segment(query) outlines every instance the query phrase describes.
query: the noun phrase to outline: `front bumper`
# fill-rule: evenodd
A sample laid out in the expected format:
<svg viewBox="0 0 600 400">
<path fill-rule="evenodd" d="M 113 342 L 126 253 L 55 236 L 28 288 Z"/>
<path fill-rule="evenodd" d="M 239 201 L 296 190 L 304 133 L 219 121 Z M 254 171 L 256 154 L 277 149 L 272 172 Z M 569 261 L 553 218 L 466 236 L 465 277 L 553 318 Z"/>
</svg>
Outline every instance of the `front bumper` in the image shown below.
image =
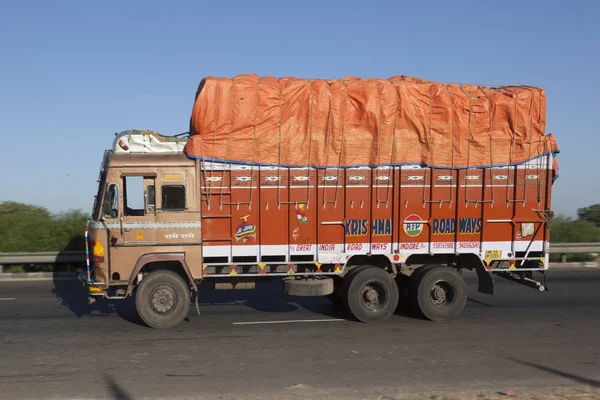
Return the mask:
<svg viewBox="0 0 600 400">
<path fill-rule="evenodd" d="M 107 288 L 105 284 L 101 282 L 95 282 L 90 278 L 88 279 L 87 271 L 83 271 L 79 274 L 78 278 L 82 284 L 87 289 L 89 296 L 99 296 L 104 297 L 107 293 Z"/>
</svg>

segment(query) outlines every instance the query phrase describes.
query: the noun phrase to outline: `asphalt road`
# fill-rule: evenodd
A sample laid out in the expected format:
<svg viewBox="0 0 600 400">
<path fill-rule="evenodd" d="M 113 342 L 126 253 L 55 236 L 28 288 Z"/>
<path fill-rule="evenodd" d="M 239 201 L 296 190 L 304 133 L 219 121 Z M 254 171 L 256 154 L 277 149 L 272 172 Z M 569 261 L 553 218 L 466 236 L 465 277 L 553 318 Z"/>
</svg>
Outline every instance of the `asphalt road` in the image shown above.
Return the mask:
<svg viewBox="0 0 600 400">
<path fill-rule="evenodd" d="M 511 389 L 518 393 L 559 393 L 600 392 L 600 270 L 549 271 L 548 282 L 550 292 L 544 293 L 497 278 L 497 294 L 493 296 L 477 294 L 473 275 L 467 274 L 470 291 L 467 307 L 457 320 L 447 323 L 432 323 L 401 312 L 385 324 L 368 325 L 348 320 L 324 298 L 293 298 L 284 295 L 277 283 L 261 285 L 254 291 L 215 292 L 206 287 L 200 296 L 201 318 L 190 312 L 189 320 L 174 330 L 158 331 L 142 326 L 135 316 L 130 302 L 112 308 L 86 305 L 84 293 L 75 280 L 0 282 L 0 399 L 40 398 L 204 398 L 227 399 L 233 398 L 280 399 L 319 398 L 386 399 L 427 397 L 436 393 L 493 394 Z M 263 323 L 280 321 L 303 321 L 284 323 Z"/>
</svg>

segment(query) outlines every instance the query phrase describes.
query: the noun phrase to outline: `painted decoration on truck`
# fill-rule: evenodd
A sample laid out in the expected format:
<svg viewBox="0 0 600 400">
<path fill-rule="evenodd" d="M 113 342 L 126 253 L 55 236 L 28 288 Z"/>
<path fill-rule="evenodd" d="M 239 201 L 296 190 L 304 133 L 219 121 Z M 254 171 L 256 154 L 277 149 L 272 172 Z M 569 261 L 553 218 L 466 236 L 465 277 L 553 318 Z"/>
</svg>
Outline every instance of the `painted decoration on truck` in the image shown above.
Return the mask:
<svg viewBox="0 0 600 400">
<path fill-rule="evenodd" d="M 403 224 L 403 228 L 406 234 L 411 237 L 416 237 L 420 235 L 423 230 L 423 224 L 420 216 L 415 214 L 411 214 L 405 219 Z"/>
<path fill-rule="evenodd" d="M 308 219 L 305 210 L 306 205 L 303 203 L 301 203 L 296 205 L 295 210 L 297 218 L 299 223 L 304 225 L 308 224 Z"/>
<path fill-rule="evenodd" d="M 456 223 L 456 219 L 452 218 L 447 218 L 437 219 L 437 218 L 433 220 L 433 235 L 451 235 L 456 233 L 457 224 Z M 481 233 L 482 223 L 482 218 L 460 218 L 458 226 L 460 234 L 477 234 Z"/>
<path fill-rule="evenodd" d="M 257 228 L 255 224 L 250 224 L 247 222 L 250 216 L 251 215 L 246 215 L 246 216 L 239 218 L 243 222 L 237 227 L 235 235 L 237 242 L 241 241 L 243 243 L 249 243 L 251 240 L 256 239 Z"/>
<path fill-rule="evenodd" d="M 521 223 L 521 227 L 520 231 L 521 233 L 521 237 L 524 238 L 533 237 L 535 232 L 535 224 L 533 223 Z"/>
<path fill-rule="evenodd" d="M 293 229 L 292 234 L 292 238 L 297 242 L 299 238 L 302 243 L 308 243 L 311 241 L 309 232 L 310 232 L 308 225 L 308 218 L 306 210 L 306 203 L 297 203 L 294 210 L 295 211 L 298 223 L 298 226 Z M 305 249 L 292 246 L 295 250 L 292 251 L 309 251 Z"/>
<path fill-rule="evenodd" d="M 366 236 L 369 230 L 368 225 L 369 221 L 365 219 L 348 219 L 346 221 L 345 232 L 346 236 Z"/>
<path fill-rule="evenodd" d="M 165 238 L 168 239 L 180 239 L 178 238 L 185 239 L 193 239 L 195 238 L 195 234 L 190 232 L 191 233 L 182 233 L 184 234 L 174 232 L 173 233 L 165 234 L 164 235 Z"/>
<path fill-rule="evenodd" d="M 391 225 L 392 227 L 391 219 L 373 219 L 372 222 L 371 234 L 375 236 L 378 236 L 391 235 L 391 230 L 392 232 Z"/>
<path fill-rule="evenodd" d="M 370 221 L 367 219 L 348 219 L 346 222 L 346 236 L 366 236 L 369 232 L 369 222 L 371 222 L 371 227 L 370 230 L 372 235 L 378 236 L 391 235 L 391 219 L 374 219 Z"/>
</svg>

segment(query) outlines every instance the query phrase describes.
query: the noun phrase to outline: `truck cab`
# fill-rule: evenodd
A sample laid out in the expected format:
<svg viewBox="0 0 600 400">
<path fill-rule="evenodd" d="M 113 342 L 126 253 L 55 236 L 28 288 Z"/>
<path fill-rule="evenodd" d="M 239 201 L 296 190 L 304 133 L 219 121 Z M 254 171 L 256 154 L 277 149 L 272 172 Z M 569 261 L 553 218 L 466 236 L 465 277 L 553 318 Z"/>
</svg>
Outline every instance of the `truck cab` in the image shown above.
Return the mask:
<svg viewBox="0 0 600 400">
<path fill-rule="evenodd" d="M 94 265 L 87 282 L 92 301 L 99 296 L 113 298 L 123 298 L 131 295 L 135 287 L 149 273 L 158 269 L 171 274 L 172 279 L 180 278 L 180 294 L 175 290 L 162 288 L 150 292 L 148 307 L 167 315 L 178 302 L 189 304 L 189 290 L 196 287 L 196 281 L 202 278 L 202 259 L 200 208 L 198 196 L 197 162 L 186 157 L 182 150 L 186 139 L 168 138 L 149 131 L 126 131 L 116 136 L 112 149 L 105 153 L 100 174 L 98 191 L 92 219 L 89 223 L 89 249 L 92 254 L 89 262 Z"/>
</svg>

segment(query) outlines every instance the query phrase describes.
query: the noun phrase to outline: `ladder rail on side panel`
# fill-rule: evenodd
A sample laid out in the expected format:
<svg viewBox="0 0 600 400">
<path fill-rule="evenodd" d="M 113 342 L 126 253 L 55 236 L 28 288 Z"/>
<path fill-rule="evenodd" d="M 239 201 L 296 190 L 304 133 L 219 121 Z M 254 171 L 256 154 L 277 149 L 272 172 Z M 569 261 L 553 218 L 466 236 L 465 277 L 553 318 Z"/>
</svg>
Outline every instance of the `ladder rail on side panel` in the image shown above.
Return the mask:
<svg viewBox="0 0 600 400">
<path fill-rule="evenodd" d="M 335 209 L 337 208 L 338 198 L 338 193 L 340 189 L 340 175 L 345 175 L 341 169 L 345 134 L 345 118 L 347 107 L 347 87 L 344 81 L 342 81 L 345 88 L 343 105 L 342 110 L 342 122 L 339 154 L 335 177 L 328 175 L 329 168 L 326 166 L 324 175 L 323 202 L 323 209 L 325 209 L 328 203 L 333 203 Z M 327 200 L 327 187 L 330 186 L 326 183 L 331 180 L 336 180 L 335 191 L 335 195 L 333 200 Z M 327 166 L 329 159 L 329 150 L 330 146 L 328 146 L 326 150 L 326 164 Z M 330 117 L 329 126 L 332 131 L 333 124 L 332 117 L 332 113 L 329 113 Z"/>
<path fill-rule="evenodd" d="M 380 114 L 378 149 L 378 162 L 376 168 L 372 170 L 371 185 L 374 190 L 376 190 L 376 207 L 379 208 L 381 204 L 385 204 L 386 208 L 389 207 L 389 203 L 392 196 L 392 185 L 396 138 L 396 133 L 399 104 L 399 97 L 396 85 L 391 82 L 389 82 L 394 88 L 396 103 L 390 153 L 390 160 L 385 167 L 388 171 L 387 176 L 378 174 L 377 171 L 384 168 L 381 157 L 382 152 L 381 148 L 384 136 L 382 127 L 383 121 L 383 107 L 381 97 L 381 93 L 378 89 L 378 95 Z M 385 194 L 385 199 L 380 199 L 380 195 L 381 191 L 379 190 L 381 186 L 386 187 Z"/>
<path fill-rule="evenodd" d="M 220 202 L 220 205 L 229 205 L 236 206 L 239 211 L 240 205 L 248 205 L 249 210 L 251 209 L 253 200 L 254 190 L 258 185 L 255 186 L 255 166 L 256 144 L 257 124 L 258 108 L 256 106 L 253 127 L 252 156 L 249 168 L 243 168 L 243 170 L 250 169 L 250 180 L 249 197 L 248 201 L 226 202 Z M 227 147 L 226 148 L 226 159 L 228 159 L 229 144 L 230 142 L 231 134 L 230 134 L 234 100 L 235 80 L 232 83 L 232 93 L 231 98 L 229 127 Z M 230 177 L 231 181 L 230 185 L 230 189 L 232 188 L 233 178 L 233 169 L 230 162 Z M 255 90 L 257 105 L 258 103 L 259 94 L 258 91 L 258 82 Z M 213 143 L 213 148 L 215 147 Z"/>
<path fill-rule="evenodd" d="M 427 170 L 429 177 L 430 200 L 426 199 L 425 190 L 423 194 L 423 204 L 434 203 L 439 204 L 440 209 L 446 202 L 451 208 L 454 201 L 455 192 L 452 187 L 453 183 L 457 181 L 454 179 L 455 169 L 455 162 L 454 158 L 455 154 L 454 150 L 455 140 L 455 133 L 454 102 L 447 85 L 443 85 L 446 89 L 451 100 L 452 107 L 451 112 L 451 129 L 452 135 L 450 151 L 451 155 L 451 175 L 438 176 L 437 178 L 443 182 L 449 182 L 449 193 L 450 191 L 449 199 L 441 199 L 437 200 L 433 199 L 433 188 L 435 184 L 433 181 L 434 174 L 433 169 L 429 168 Z M 429 127 L 430 131 L 429 138 L 432 136 L 433 126 L 432 127 L 433 121 L 432 117 L 433 113 L 433 97 L 431 92 L 429 93 L 430 113 Z"/>
<path fill-rule="evenodd" d="M 301 203 L 305 204 L 307 209 L 310 207 L 310 179 L 312 168 L 311 169 L 312 151 L 312 138 L 313 132 L 312 105 L 313 93 L 312 84 L 308 81 L 307 83 L 310 89 L 309 98 L 309 146 L 306 167 L 307 174 L 305 179 L 308 183 L 307 188 L 307 196 L 306 201 L 282 201 L 280 190 L 282 185 L 278 185 L 278 198 L 277 196 L 278 208 L 282 204 L 288 205 L 292 204 L 296 206 Z M 288 192 L 288 200 L 290 193 L 292 178 L 291 174 L 292 168 L 287 168 L 288 177 L 288 181 L 286 184 Z M 279 156 L 278 165 L 278 182 L 281 182 L 280 169 L 281 171 L 281 160 Z M 281 105 L 280 103 L 280 122 L 281 120 Z M 281 131 L 281 124 L 280 129 Z"/>
<path fill-rule="evenodd" d="M 485 198 L 485 190 L 487 182 L 486 175 L 487 177 L 486 168 L 481 168 L 481 178 L 482 186 L 481 184 L 483 195 L 481 200 L 470 200 L 468 194 L 469 189 L 471 185 L 465 185 L 465 196 L 467 207 L 469 203 L 474 203 L 477 208 L 477 204 L 488 203 L 494 204 L 494 190 L 491 191 L 491 199 L 487 200 Z M 488 101 L 489 121 L 490 121 L 488 134 L 490 139 L 490 165 L 494 165 L 493 139 L 492 135 L 493 121 L 493 116 L 491 106 L 491 100 L 486 92 L 483 87 L 478 88 L 483 94 Z M 470 174 L 469 176 L 470 169 L 468 168 L 466 173 L 465 180 L 470 181 Z M 470 145 L 471 141 L 469 141 L 469 158 L 470 156 Z"/>
</svg>

